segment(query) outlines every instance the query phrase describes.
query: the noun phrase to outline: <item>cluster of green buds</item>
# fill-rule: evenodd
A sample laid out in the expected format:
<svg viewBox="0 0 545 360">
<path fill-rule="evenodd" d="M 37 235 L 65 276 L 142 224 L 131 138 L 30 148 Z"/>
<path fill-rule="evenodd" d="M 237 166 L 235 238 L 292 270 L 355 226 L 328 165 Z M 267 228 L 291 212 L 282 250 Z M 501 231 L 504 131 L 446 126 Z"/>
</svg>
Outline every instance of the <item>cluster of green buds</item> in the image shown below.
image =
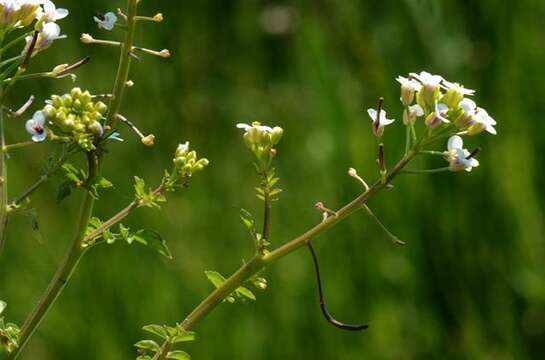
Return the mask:
<svg viewBox="0 0 545 360">
<path fill-rule="evenodd" d="M 95 102 L 92 95 L 88 91 L 84 91 L 76 87 L 70 93 L 61 96 L 53 95 L 42 111 L 46 118 L 63 133 L 68 136 L 83 149 L 87 151 L 94 150 L 96 141 L 104 134 L 104 128 L 101 122 L 107 110 L 107 105 L 100 101 Z"/>
<path fill-rule="evenodd" d="M 282 137 L 283 133 L 283 129 L 277 126 L 273 127 L 265 126 L 258 122 L 254 122 L 250 125 L 242 123 L 237 124 L 237 128 L 245 130 L 243 137 L 245 143 L 255 156 L 261 169 L 264 170 L 269 168 L 272 160 L 276 154 L 275 146 L 278 144 Z"/>
<path fill-rule="evenodd" d="M 202 170 L 209 165 L 208 159 L 204 158 L 199 159 L 197 153 L 193 150 L 189 151 L 189 142 L 185 142 L 187 143 L 181 144 L 177 147 L 173 161 L 177 174 L 181 178 L 187 178 L 191 177 L 194 173 Z"/>
</svg>

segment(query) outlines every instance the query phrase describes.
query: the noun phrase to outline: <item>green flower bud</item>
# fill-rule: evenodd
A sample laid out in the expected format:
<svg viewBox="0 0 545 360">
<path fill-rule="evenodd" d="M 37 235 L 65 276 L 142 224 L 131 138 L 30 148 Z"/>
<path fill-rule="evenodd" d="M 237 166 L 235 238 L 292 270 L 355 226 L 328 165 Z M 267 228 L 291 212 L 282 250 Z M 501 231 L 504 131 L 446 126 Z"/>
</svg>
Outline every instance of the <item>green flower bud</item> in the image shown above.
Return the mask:
<svg viewBox="0 0 545 360">
<path fill-rule="evenodd" d="M 102 114 L 106 113 L 107 109 L 108 109 L 107 105 L 100 101 L 95 104 L 95 109 L 98 113 Z"/>
</svg>

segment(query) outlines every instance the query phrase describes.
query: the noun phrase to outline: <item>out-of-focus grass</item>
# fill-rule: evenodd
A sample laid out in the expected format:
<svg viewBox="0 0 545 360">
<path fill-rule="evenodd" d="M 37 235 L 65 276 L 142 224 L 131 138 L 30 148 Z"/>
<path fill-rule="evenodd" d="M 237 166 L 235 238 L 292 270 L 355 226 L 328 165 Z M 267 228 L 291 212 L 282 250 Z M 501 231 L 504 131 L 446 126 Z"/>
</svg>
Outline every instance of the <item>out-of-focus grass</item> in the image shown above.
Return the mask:
<svg viewBox="0 0 545 360">
<path fill-rule="evenodd" d="M 157 146 L 147 150 L 125 131 L 126 143 L 114 145 L 102 171 L 117 186 L 97 203 L 97 214 L 104 219 L 131 199 L 133 174 L 156 182 L 170 162 L 177 143 L 187 140 L 212 162 L 209 169 L 195 177 L 189 190 L 172 198 L 162 212 L 143 210 L 135 214 L 126 224 L 159 230 L 168 240 L 176 259 L 167 262 L 148 249 L 121 245 L 97 248 L 84 259 L 73 279 L 28 346 L 21 359 L 130 359 L 135 353 L 131 345 L 145 335 L 138 328 L 146 324 L 179 321 L 211 289 L 202 271 L 213 269 L 228 274 L 251 255 L 251 242 L 237 218 L 237 206 L 261 211 L 252 189 L 255 184 L 250 157 L 234 124 L 258 119 L 286 130 L 278 155 L 278 171 L 285 192 L 273 211 L 273 244 L 283 243 L 320 220 L 312 205 L 320 199 L 333 208 L 345 203 L 361 189 L 345 172 L 352 165 L 366 178 L 375 176 L 375 144 L 364 108 L 373 106 L 378 95 L 385 97 L 387 110 L 399 119 L 397 74 L 428 69 L 479 91 L 475 99 L 497 119 L 499 135 L 469 139 L 469 146 L 482 145 L 481 166 L 470 174 L 399 178 L 394 191 L 373 198 L 371 205 L 389 228 L 409 244 L 403 248 L 393 247 L 363 211 L 315 241 L 322 260 L 326 291 L 331 309 L 343 319 L 368 320 L 372 326 L 366 333 L 343 333 L 325 324 L 319 313 L 311 264 L 307 252 L 296 253 L 267 270 L 270 287 L 255 304 L 222 306 L 197 328 L 201 339 L 186 349 L 197 359 L 332 359 L 426 359 L 539 359 L 545 354 L 544 203 L 545 124 L 541 119 L 545 89 L 543 85 L 545 53 L 544 28 L 545 2 L 525 0 L 515 2 L 443 0 L 254 2 L 240 1 L 142 1 L 143 13 L 164 12 L 166 21 L 161 25 L 142 24 L 138 32 L 139 45 L 171 49 L 173 57 L 167 60 L 146 57 L 135 63 L 132 77 L 137 85 L 128 92 L 123 112 L 146 131 L 157 135 Z M 60 179 L 54 179 L 32 199 L 40 215 L 43 244 L 32 238 L 28 219 L 21 217 L 11 220 L 8 245 L 1 258 L 0 297 L 9 302 L 9 319 L 21 323 L 51 276 L 73 234 L 79 195 L 58 206 L 53 202 Z M 35 68 L 48 68 L 89 54 L 94 60 L 81 71 L 77 84 L 99 94 L 110 90 L 117 54 L 112 49 L 85 46 L 76 41 L 82 31 L 109 38 L 121 35 L 99 32 L 93 23 L 92 14 L 124 5 L 119 2 L 59 0 L 56 5 L 69 8 L 72 15 L 61 23 L 69 39 L 58 42 L 35 63 Z M 48 154 L 47 146 L 17 153 L 10 159 L 11 191 L 20 191 L 36 177 Z M 31 92 L 43 101 L 49 94 L 65 92 L 73 85 L 69 81 L 22 83 L 9 99 L 17 105 Z M 386 138 L 389 162 L 393 162 L 402 149 L 403 128 L 389 127 Z M 263 25 L 273 5 L 292 15 Z M 25 139 L 22 123 L 9 125 L 9 140 Z M 282 27 L 287 20 L 288 33 L 270 33 Z"/>
</svg>

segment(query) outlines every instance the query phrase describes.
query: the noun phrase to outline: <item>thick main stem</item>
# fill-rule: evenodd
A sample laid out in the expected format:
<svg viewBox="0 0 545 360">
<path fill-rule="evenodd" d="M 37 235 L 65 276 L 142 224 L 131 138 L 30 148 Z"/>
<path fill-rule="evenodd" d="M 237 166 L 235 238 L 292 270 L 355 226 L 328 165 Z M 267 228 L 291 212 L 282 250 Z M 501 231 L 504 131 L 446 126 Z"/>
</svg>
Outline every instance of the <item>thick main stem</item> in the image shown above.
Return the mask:
<svg viewBox="0 0 545 360">
<path fill-rule="evenodd" d="M 185 319 L 181 325 L 186 330 L 192 329 L 196 324 L 207 316 L 211 312 L 230 294 L 265 267 L 306 245 L 309 241 L 327 230 L 357 211 L 374 195 L 384 188 L 414 157 L 419 149 L 419 142 L 385 175 L 384 182 L 382 179 L 376 182 L 367 190 L 359 196 L 336 212 L 336 216 L 329 216 L 326 220 L 315 226 L 300 236 L 292 240 L 268 254 L 264 256 L 256 255 L 248 262 L 240 268 L 219 287 L 207 296 Z M 163 359 L 172 345 L 166 340 L 154 357 L 154 360 Z"/>
<path fill-rule="evenodd" d="M 15 351 L 8 355 L 7 360 L 13 360 L 17 358 L 36 329 L 64 288 L 78 264 L 86 249 L 82 245 L 88 224 L 93 212 L 94 202 L 94 198 L 87 191 L 82 207 L 77 234 L 73 242 L 64 257 L 62 264 L 58 269 L 37 305 L 28 317 L 22 327 L 19 337 L 19 346 Z M 123 49 L 132 49 L 132 45 L 134 40 L 135 26 L 135 19 L 138 0 L 128 0 L 127 10 L 128 14 L 127 24 L 128 30 L 121 53 L 117 76 L 115 82 L 112 100 L 110 104 L 108 116 L 106 122 L 107 125 L 113 125 L 121 106 L 125 87 L 130 69 L 130 52 Z M 100 167 L 99 162 L 99 157 L 95 152 L 88 153 L 89 171 L 88 179 L 92 179 L 98 176 Z"/>
<path fill-rule="evenodd" d="M 70 247 L 67 251 L 61 264 L 36 306 L 24 322 L 19 337 L 19 346 L 15 351 L 8 355 L 7 359 L 16 359 L 21 352 L 28 341 L 58 297 L 66 285 L 85 251 L 82 245 L 82 240 L 84 239 L 88 223 L 92 215 L 94 204 L 94 198 L 87 191 L 82 205 L 79 223 L 76 235 Z M 98 159 L 95 153 L 88 153 L 89 179 L 97 177 L 99 167 Z"/>
</svg>

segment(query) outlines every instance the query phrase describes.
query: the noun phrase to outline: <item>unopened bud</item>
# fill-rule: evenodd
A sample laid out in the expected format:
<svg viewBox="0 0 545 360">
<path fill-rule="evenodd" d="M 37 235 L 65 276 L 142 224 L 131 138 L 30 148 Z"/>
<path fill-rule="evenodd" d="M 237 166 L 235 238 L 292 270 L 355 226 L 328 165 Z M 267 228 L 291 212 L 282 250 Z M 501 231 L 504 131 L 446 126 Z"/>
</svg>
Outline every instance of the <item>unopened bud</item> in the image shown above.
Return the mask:
<svg viewBox="0 0 545 360">
<path fill-rule="evenodd" d="M 81 43 L 90 44 L 94 42 L 94 38 L 89 34 L 87 33 L 83 33 L 80 38 Z"/>
<path fill-rule="evenodd" d="M 149 135 L 142 138 L 141 139 L 142 144 L 143 144 L 146 146 L 153 146 L 155 142 L 155 136 L 152 134 Z"/>
</svg>

